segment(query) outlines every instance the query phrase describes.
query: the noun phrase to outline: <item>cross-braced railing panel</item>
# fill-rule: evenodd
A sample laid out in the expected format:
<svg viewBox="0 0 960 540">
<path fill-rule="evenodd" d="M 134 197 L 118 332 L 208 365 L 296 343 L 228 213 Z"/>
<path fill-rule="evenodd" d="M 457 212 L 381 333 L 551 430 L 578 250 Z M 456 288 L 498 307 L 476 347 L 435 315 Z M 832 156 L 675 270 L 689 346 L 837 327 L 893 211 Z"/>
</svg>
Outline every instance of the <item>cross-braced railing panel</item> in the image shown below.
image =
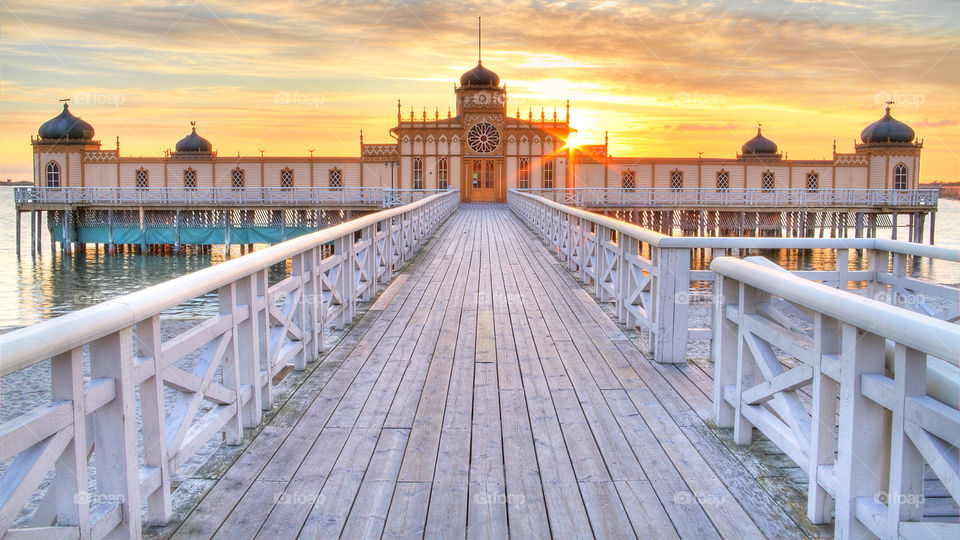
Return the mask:
<svg viewBox="0 0 960 540">
<path fill-rule="evenodd" d="M 719 427 L 733 427 L 735 442 L 748 445 L 756 428 L 806 471 L 809 479 L 807 515 L 815 523 L 834 521 L 837 538 L 943 538 L 960 536 L 960 525 L 929 516 L 925 472 L 930 470 L 946 495 L 937 507 L 953 505 L 955 511 L 960 503 L 960 412 L 958 406 L 960 327 L 952 323 L 810 282 L 765 262 L 724 257 L 711 263 L 718 275 L 715 308 L 719 321 L 713 348 L 715 421 Z"/>
<path fill-rule="evenodd" d="M 301 371 L 325 349 L 330 328 L 342 328 L 356 316 L 358 302 L 372 299 L 378 291 L 458 206 L 458 193 L 448 191 L 400 208 L 387 210 L 308 235 L 61 317 L 1 335 L 3 377 L 50 358 L 52 401 L 0 425 L 0 460 L 4 465 L 0 495 L 0 535 L 13 533 L 22 537 L 140 537 L 142 523 L 164 524 L 171 516 L 171 476 L 201 448 L 222 435 L 229 444 L 240 444 L 244 428 L 257 426 L 273 401 L 274 378 L 288 366 Z M 218 313 L 165 337 L 166 323 L 161 313 L 212 292 L 218 296 Z M 141 502 L 145 502 L 146 516 L 141 516 Z"/>
<path fill-rule="evenodd" d="M 519 190 L 510 190 L 507 197 L 509 206 L 547 245 L 557 258 L 585 284 L 592 286 L 598 301 L 613 303 L 621 323 L 649 333 L 648 345 L 659 362 L 686 362 L 689 340 L 711 341 L 718 321 L 708 307 L 716 274 L 708 268 L 693 268 L 695 258 L 705 262 L 733 253 L 744 255 L 756 250 L 789 249 L 808 254 L 820 251 L 819 260 L 832 259 L 834 268 L 823 269 L 824 261 L 818 269 L 791 268 L 791 274 L 844 290 L 860 287 L 870 297 L 949 321 L 957 321 L 960 297 L 956 286 L 936 283 L 907 275 L 907 260 L 927 259 L 960 270 L 960 254 L 958 250 L 873 238 L 841 239 L 729 237 L 672 237 L 622 221 L 574 208 Z M 696 311 L 696 320 L 710 320 L 710 326 L 691 326 L 691 311 Z"/>
</svg>

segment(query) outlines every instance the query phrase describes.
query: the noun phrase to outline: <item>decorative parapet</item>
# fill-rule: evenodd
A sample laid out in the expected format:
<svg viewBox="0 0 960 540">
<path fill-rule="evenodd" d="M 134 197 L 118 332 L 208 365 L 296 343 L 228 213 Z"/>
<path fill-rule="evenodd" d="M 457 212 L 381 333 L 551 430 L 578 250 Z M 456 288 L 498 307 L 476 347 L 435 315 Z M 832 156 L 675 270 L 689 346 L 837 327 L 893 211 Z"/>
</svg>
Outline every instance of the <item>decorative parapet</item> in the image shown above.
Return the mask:
<svg viewBox="0 0 960 540">
<path fill-rule="evenodd" d="M 361 155 L 363 161 L 383 162 L 386 161 L 397 160 L 399 157 L 398 149 L 396 144 L 362 144 Z"/>
<path fill-rule="evenodd" d="M 835 154 L 834 166 L 866 166 L 869 164 L 868 155 L 864 154 Z"/>
<path fill-rule="evenodd" d="M 119 159 L 116 151 L 94 151 L 90 152 L 84 152 L 83 157 L 83 161 L 86 163 L 116 163 Z"/>
</svg>

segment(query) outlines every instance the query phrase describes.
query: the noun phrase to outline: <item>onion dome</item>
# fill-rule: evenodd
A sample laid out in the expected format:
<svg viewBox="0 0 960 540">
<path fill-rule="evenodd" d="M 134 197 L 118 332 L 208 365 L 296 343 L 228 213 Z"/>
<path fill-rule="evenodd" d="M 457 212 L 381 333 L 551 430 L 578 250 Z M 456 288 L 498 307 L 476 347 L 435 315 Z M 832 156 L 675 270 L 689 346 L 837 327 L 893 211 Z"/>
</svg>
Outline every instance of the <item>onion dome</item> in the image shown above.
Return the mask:
<svg viewBox="0 0 960 540">
<path fill-rule="evenodd" d="M 862 131 L 860 136 L 863 143 L 909 143 L 913 141 L 915 137 L 915 132 L 908 125 L 893 118 L 890 113 L 890 107 L 888 106 L 885 111 L 885 115 L 879 120 L 869 125 Z"/>
<path fill-rule="evenodd" d="M 67 103 L 64 103 L 62 112 L 57 116 L 42 124 L 38 132 L 39 135 L 42 140 L 64 140 L 91 141 L 94 135 L 94 128 L 88 123 L 70 113 Z"/>
<path fill-rule="evenodd" d="M 770 155 L 777 154 L 778 150 L 777 144 L 771 140 L 765 137 L 761 133 L 761 129 L 758 127 L 757 135 L 742 145 L 741 152 L 744 156 L 761 155 Z"/>
<path fill-rule="evenodd" d="M 484 67 L 480 61 L 476 67 L 464 73 L 460 78 L 460 82 L 461 86 L 479 87 L 495 87 L 499 86 L 500 80 L 499 76 L 494 72 Z"/>
<path fill-rule="evenodd" d="M 176 143 L 175 153 L 206 154 L 212 152 L 212 143 L 206 139 L 198 135 L 195 126 L 192 126 L 192 132 Z"/>
</svg>

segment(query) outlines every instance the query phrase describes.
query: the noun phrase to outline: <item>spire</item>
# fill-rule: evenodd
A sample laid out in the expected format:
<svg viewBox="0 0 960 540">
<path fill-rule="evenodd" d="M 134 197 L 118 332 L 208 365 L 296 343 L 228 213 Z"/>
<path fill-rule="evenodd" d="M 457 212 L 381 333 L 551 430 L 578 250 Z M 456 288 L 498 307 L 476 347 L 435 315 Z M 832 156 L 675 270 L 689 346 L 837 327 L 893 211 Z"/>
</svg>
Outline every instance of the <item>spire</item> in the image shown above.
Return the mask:
<svg viewBox="0 0 960 540">
<path fill-rule="evenodd" d="M 482 17 L 478 17 L 478 64 L 482 64 Z"/>
</svg>

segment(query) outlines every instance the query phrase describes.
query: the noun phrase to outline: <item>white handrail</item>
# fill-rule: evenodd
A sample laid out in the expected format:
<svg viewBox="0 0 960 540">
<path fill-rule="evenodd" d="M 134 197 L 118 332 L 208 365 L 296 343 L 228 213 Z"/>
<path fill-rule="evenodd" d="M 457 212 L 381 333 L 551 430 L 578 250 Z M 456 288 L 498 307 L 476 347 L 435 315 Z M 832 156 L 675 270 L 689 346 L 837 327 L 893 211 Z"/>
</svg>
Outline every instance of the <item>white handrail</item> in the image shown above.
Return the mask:
<svg viewBox="0 0 960 540">
<path fill-rule="evenodd" d="M 715 273 L 714 413 L 717 426 L 733 429 L 734 442 L 750 445 L 754 428 L 759 430 L 808 474 L 807 517 L 816 524 L 833 521 L 836 538 L 943 538 L 960 536 L 960 524 L 925 519 L 925 472 L 928 467 L 956 504 L 960 504 L 960 479 L 956 457 L 960 448 L 960 413 L 957 409 L 957 395 L 960 388 L 960 326 L 798 278 L 771 264 L 721 257 L 710 264 Z M 802 310 L 813 327 L 805 331 L 792 320 L 783 304 Z M 800 394 L 801 390 L 812 396 L 808 405 Z"/>
<path fill-rule="evenodd" d="M 37 527 L 50 527 L 53 520 L 45 509 L 19 525 L 17 519 L 36 494 L 57 519 L 55 526 L 38 534 L 52 536 L 138 538 L 141 534 L 141 500 L 145 502 L 148 523 L 163 524 L 171 517 L 171 475 L 209 441 L 224 437 L 229 445 L 242 442 L 244 428 L 256 427 L 272 406 L 275 382 L 288 365 L 301 372 L 328 347 L 330 327 L 342 328 L 356 316 L 358 301 L 369 301 L 458 206 L 458 193 L 449 191 L 394 209 L 385 210 L 322 230 L 63 316 L 0 335 L 0 375 L 6 376 L 50 358 L 52 404 L 39 406 L 0 425 L 0 461 L 10 462 L 0 481 L 4 486 L 0 509 L 0 533 L 37 534 Z M 219 313 L 164 340 L 160 315 L 166 310 L 212 291 L 217 293 Z M 270 286 L 267 270 L 283 261 L 288 275 Z M 96 483 L 91 489 L 88 473 L 91 451 L 95 458 Z M 178 406 L 167 412 L 164 396 L 173 392 Z M 52 468 L 54 472 L 49 489 L 42 485 Z M 199 351 L 188 369 L 183 361 Z"/>
<path fill-rule="evenodd" d="M 594 286 L 596 296 L 603 302 L 612 301 L 616 306 L 620 322 L 651 333 L 650 346 L 657 362 L 685 362 L 688 339 L 711 340 L 713 335 L 709 328 L 690 328 L 689 307 L 691 281 L 714 281 L 712 270 L 693 270 L 690 266 L 693 250 L 709 250 L 705 256 L 711 259 L 728 254 L 732 250 L 769 249 L 830 249 L 836 252 L 836 268 L 831 271 L 798 271 L 801 277 L 831 282 L 843 290 L 850 281 L 868 282 L 874 297 L 887 299 L 889 303 L 932 314 L 949 321 L 957 321 L 959 304 L 956 287 L 926 282 L 906 275 L 906 256 L 921 256 L 954 263 L 960 262 L 960 250 L 873 238 L 834 238 L 672 237 L 622 221 L 516 190 L 508 190 L 508 203 L 515 213 L 549 244 L 559 257 L 584 282 Z M 870 263 L 867 270 L 848 270 L 850 250 L 863 250 Z M 927 303 L 923 297 L 936 297 L 948 305 L 946 309 Z"/>
</svg>

